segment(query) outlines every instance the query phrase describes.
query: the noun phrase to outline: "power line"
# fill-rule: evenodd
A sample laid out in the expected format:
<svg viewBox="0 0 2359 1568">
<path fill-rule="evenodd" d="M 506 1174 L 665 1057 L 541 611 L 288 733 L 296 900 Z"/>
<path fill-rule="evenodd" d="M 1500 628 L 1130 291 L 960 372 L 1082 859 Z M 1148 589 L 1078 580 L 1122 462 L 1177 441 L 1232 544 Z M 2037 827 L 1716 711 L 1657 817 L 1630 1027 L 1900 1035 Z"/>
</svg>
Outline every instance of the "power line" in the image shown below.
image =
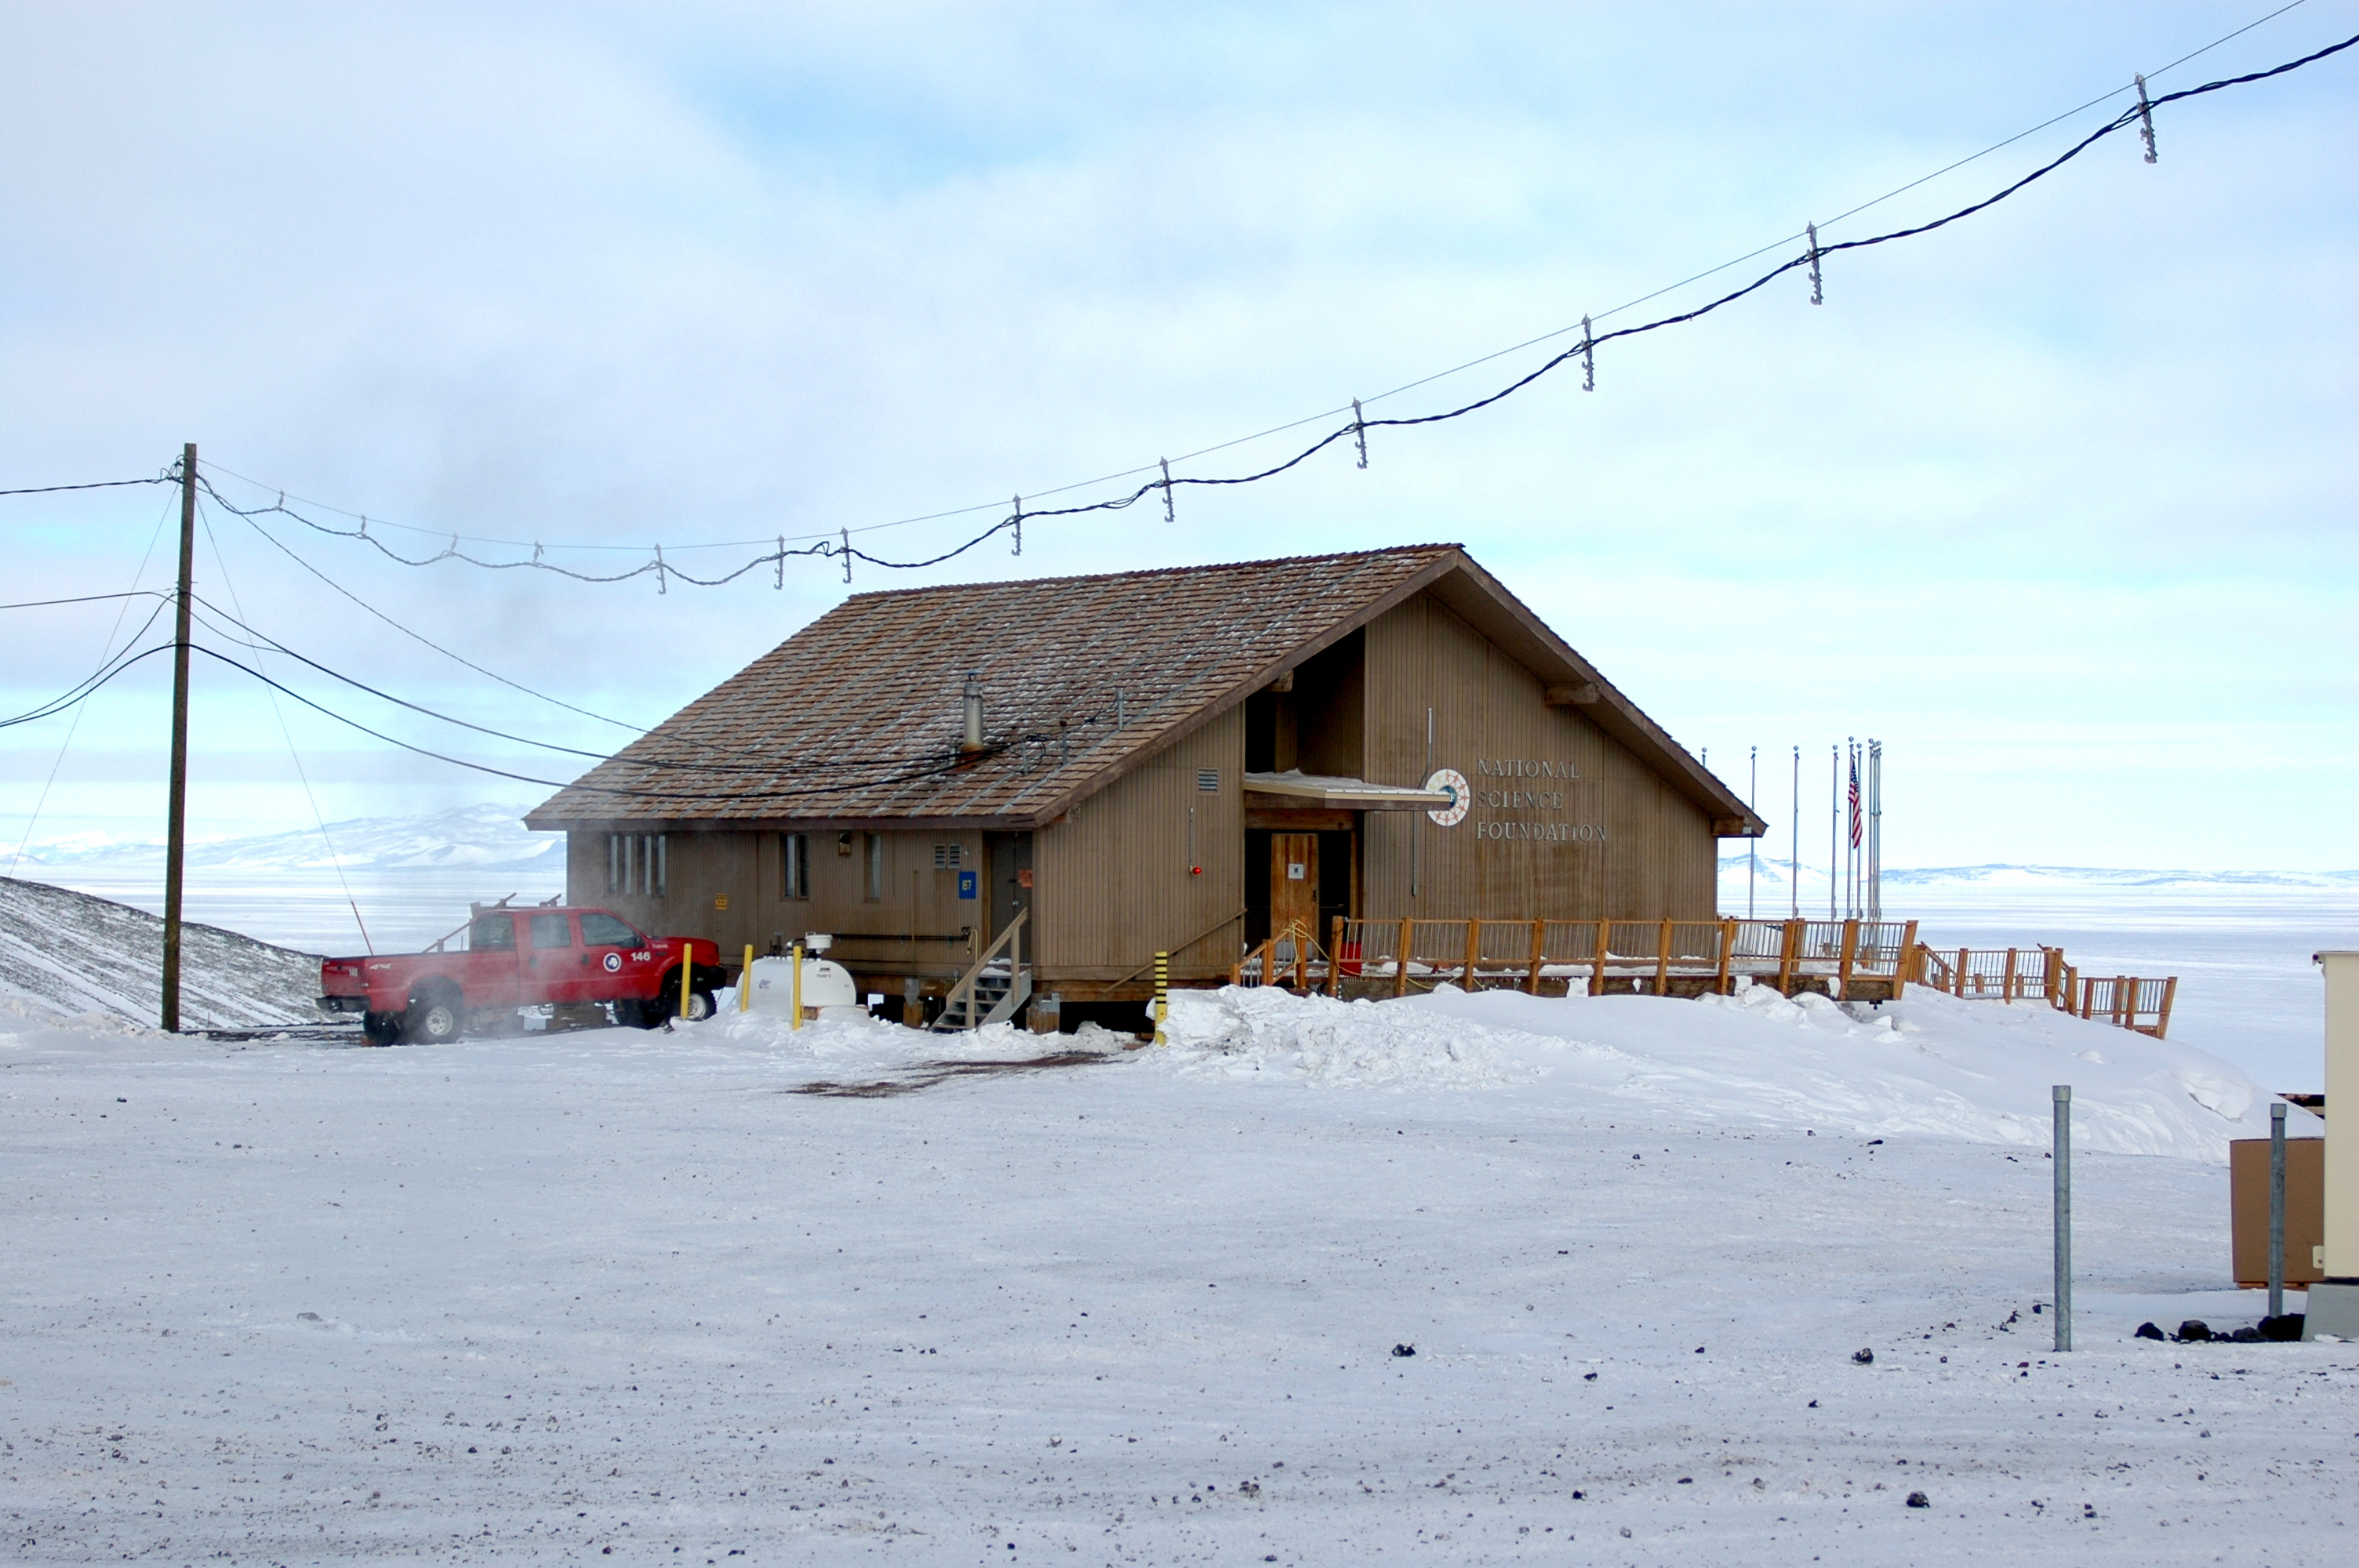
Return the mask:
<svg viewBox="0 0 2359 1568">
<path fill-rule="evenodd" d="M 0 496 L 27 495 L 175 482 L 176 475 L 168 472 L 148 478 L 8 489 L 0 489 Z"/>
<path fill-rule="evenodd" d="M 1584 319 L 1582 341 L 1495 393 L 1442 413 L 1409 417 L 1368 419 L 1361 408 L 1574 331 L 1569 326 L 1411 382 L 1355 404 L 1352 421 L 1290 459 L 1244 475 L 1214 478 L 1169 475 L 1164 460 L 1040 492 L 1036 499 L 1154 473 L 1129 494 L 1071 507 L 1025 509 L 1020 499 L 1007 515 L 962 544 L 920 560 L 891 561 L 850 545 L 850 535 L 992 511 L 993 503 L 815 535 L 777 535 L 775 547 L 719 576 L 702 577 L 679 569 L 655 548 L 653 557 L 624 572 L 576 572 L 546 559 L 546 550 L 622 552 L 642 546 L 545 543 L 470 536 L 378 520 L 306 500 L 308 507 L 360 519 L 356 530 L 326 524 L 288 507 L 285 491 L 272 507 L 237 508 L 207 486 L 218 502 L 246 517 L 279 512 L 325 535 L 365 540 L 397 563 L 419 568 L 448 559 L 495 570 L 535 569 L 603 585 L 654 574 L 660 589 L 674 578 L 693 586 L 716 587 L 797 557 L 838 559 L 894 570 L 918 569 L 955 558 L 1003 532 L 1019 536 L 1024 517 L 1056 517 L 1124 509 L 1158 490 L 1169 500 L 1177 486 L 1230 486 L 1261 481 L 1286 472 L 1347 435 L 1364 442 L 1367 429 L 1432 424 L 1464 416 L 1509 396 L 1578 355 L 1587 366 L 1602 343 L 1692 321 L 1745 297 L 1781 275 L 1838 251 L 1865 248 L 1926 233 L 1992 206 L 2054 170 L 2096 142 L 2168 103 L 2283 74 L 2359 45 L 2359 36 L 2282 65 L 2142 101 L 2055 158 L 1990 197 L 1924 223 L 1858 240 L 1827 243 L 1810 234 L 1810 253 L 1788 260 L 1751 283 L 1692 309 L 1597 335 L 1593 325 L 1805 237 L 1794 234 Z M 2132 90 L 2124 86 L 1846 211 L 1819 230 L 1853 217 Z M 440 552 L 419 558 L 404 555 L 367 530 L 375 524 L 450 540 Z M 1182 455 L 1183 462 L 1343 414 L 1340 407 Z M 2148 74 L 2149 79 L 2187 62 L 2303 4 L 2295 0 Z M 533 550 L 530 559 L 488 560 L 462 549 L 462 543 Z M 773 541 L 747 539 L 669 546 L 675 556 L 686 551 L 757 546 Z M 208 468 L 266 490 L 262 482 L 210 464 Z"/>
</svg>

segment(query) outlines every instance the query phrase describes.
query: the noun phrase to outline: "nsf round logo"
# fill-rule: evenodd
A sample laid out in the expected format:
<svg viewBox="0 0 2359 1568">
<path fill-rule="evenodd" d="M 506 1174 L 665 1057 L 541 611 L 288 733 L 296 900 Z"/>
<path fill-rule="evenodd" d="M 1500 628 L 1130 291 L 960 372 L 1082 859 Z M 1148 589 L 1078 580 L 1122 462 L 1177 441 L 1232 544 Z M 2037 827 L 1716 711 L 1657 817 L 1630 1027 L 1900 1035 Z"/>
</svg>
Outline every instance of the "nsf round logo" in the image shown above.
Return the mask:
<svg viewBox="0 0 2359 1568">
<path fill-rule="evenodd" d="M 608 973 L 618 972 L 621 966 L 621 957 L 618 952 L 609 951 L 603 957 L 603 967 Z"/>
<path fill-rule="evenodd" d="M 1445 768 L 1435 771 L 1423 785 L 1428 792 L 1447 792 L 1452 798 L 1448 806 L 1430 809 L 1427 814 L 1430 821 L 1440 827 L 1454 827 L 1463 820 L 1471 808 L 1471 791 L 1467 780 L 1454 769 Z"/>
</svg>

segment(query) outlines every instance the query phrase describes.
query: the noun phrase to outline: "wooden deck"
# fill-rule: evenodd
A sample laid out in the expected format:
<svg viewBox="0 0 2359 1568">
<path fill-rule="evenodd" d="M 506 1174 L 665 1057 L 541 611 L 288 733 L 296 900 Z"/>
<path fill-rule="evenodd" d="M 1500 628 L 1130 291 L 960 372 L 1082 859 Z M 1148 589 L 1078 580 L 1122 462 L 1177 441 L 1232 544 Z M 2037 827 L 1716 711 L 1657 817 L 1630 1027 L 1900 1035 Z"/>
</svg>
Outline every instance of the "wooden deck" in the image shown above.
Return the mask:
<svg viewBox="0 0 2359 1568">
<path fill-rule="evenodd" d="M 1233 963 L 1229 982 L 1357 997 L 1401 996 L 1447 983 L 1464 990 L 1514 989 L 1534 994 L 1633 992 L 1663 996 L 1732 992 L 1741 979 L 1790 995 L 1808 989 L 1844 1001 L 1897 1000 L 1911 983 L 1966 1000 L 2030 1001 L 2160 1038 L 2167 1033 L 2177 978 L 2082 976 L 2056 946 L 1936 950 L 1917 941 L 1918 922 L 1789 921 L 1336 920 L 1323 946 L 1301 926 L 1279 933 Z"/>
</svg>

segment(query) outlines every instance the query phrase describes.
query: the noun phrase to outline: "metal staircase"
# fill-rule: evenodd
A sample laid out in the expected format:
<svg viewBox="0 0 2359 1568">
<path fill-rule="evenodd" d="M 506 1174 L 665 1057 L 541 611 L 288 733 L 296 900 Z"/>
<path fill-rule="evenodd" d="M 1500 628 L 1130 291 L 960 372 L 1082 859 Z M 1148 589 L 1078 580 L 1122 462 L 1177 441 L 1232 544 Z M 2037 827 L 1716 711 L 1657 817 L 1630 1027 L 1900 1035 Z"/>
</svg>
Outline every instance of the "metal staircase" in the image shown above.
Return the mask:
<svg viewBox="0 0 2359 1568">
<path fill-rule="evenodd" d="M 964 1032 L 1008 1020 L 1027 1002 L 1033 991 L 1033 969 L 1023 962 L 1021 934 L 1028 919 L 1029 909 L 1022 910 L 946 995 L 943 1010 L 929 1027 L 935 1033 Z"/>
</svg>

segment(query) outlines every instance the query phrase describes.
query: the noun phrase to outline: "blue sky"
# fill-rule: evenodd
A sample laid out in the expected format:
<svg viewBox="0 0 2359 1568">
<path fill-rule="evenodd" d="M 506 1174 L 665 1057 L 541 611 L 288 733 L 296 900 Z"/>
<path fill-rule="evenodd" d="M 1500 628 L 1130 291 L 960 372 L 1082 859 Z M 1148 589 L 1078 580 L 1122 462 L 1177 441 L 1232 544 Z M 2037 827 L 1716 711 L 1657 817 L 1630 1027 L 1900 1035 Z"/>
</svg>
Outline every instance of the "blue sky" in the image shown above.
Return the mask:
<svg viewBox="0 0 2359 1568">
<path fill-rule="evenodd" d="M 16 8 L 0 103 L 10 242 L 0 252 L 0 486 L 153 473 L 195 438 L 232 497 L 315 496 L 430 555 L 448 533 L 548 543 L 553 559 L 611 569 L 698 542 L 827 532 L 1039 492 L 1326 411 L 1609 309 L 1875 197 L 2160 67 L 2266 13 L 2255 5 L 1456 7 L 97 6 Z M 2154 167 L 2122 135 L 2001 208 L 1935 236 L 1832 259 L 1822 308 L 1793 277 L 1711 320 L 1602 351 L 1596 394 L 1562 374 L 1454 427 L 1375 435 L 1366 472 L 1336 449 L 1277 482 L 1059 524 L 892 583 L 1047 575 L 1457 539 L 1742 789 L 1742 754 L 1875 734 L 1888 743 L 1888 860 L 2312 868 L 2355 866 L 2352 506 L 2355 52 L 2274 82 L 2165 109 Z M 288 546 L 394 619 L 531 687 L 641 724 L 668 713 L 849 592 L 832 563 L 703 591 L 392 565 L 366 547 L 278 526 Z M 200 665 L 192 814 L 201 833 L 253 832 L 310 820 L 289 741 L 331 817 L 537 795 L 387 751 Z M 290 646 L 480 722 L 593 748 L 620 733 L 479 678 L 338 600 L 236 518 L 215 514 L 198 577 Z M 0 730 L 0 834 L 12 849 L 55 768 L 37 835 L 159 829 L 167 673 L 155 659 L 70 718 Z M 0 500 L 15 600 L 163 581 L 165 493 Z M 94 666 L 114 616 L 96 610 L 6 613 L 0 694 L 18 712 Z M 1986 195 L 2098 122 L 2094 109 L 1828 230 L 1849 239 Z M 2278 62 L 2359 31 L 2359 5 L 2311 1 L 2157 79 L 2158 92 Z M 406 738 L 549 778 L 565 765 L 353 700 L 351 711 Z M 1398 395 L 1377 413 L 1429 413 L 1530 369 L 1543 348 Z M 965 536 L 964 517 L 868 535 L 877 554 L 930 555 Z M 1180 468 L 1228 473 L 1290 449 L 1273 438 Z"/>
</svg>

